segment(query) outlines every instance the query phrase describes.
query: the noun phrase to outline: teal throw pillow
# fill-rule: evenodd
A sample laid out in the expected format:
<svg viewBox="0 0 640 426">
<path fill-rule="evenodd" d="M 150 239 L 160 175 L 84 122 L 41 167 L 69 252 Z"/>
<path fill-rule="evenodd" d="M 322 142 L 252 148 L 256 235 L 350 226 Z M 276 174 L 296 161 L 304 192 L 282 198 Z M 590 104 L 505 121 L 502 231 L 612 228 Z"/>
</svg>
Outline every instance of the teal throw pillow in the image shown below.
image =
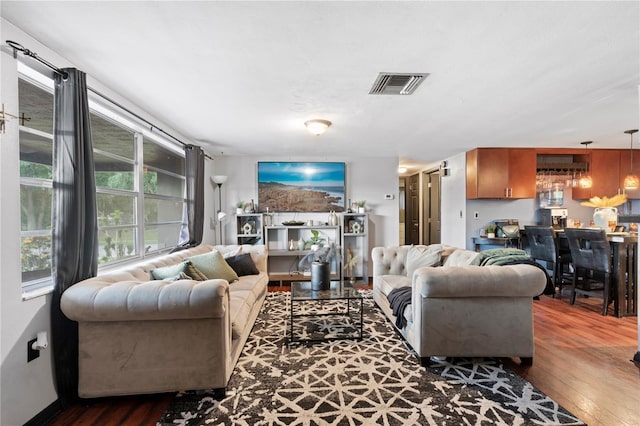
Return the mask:
<svg viewBox="0 0 640 426">
<path fill-rule="evenodd" d="M 211 250 L 213 251 L 185 259 L 192 263 L 194 267 L 209 279 L 222 279 L 226 280 L 230 283 L 234 281 L 238 280 L 238 276 L 234 270 L 229 265 L 217 250 Z"/>
<path fill-rule="evenodd" d="M 185 262 L 180 262 L 182 263 L 156 268 L 151 271 L 151 275 L 154 280 L 170 279 L 182 273 L 187 273 L 186 268 L 187 266 Z"/>
</svg>

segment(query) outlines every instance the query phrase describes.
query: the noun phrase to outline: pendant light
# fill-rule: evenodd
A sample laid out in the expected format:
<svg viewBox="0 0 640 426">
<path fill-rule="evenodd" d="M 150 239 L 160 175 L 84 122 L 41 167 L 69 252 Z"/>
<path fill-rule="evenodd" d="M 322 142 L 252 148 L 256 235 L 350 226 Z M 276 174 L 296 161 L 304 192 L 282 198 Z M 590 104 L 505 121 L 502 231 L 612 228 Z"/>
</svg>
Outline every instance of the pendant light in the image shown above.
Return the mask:
<svg viewBox="0 0 640 426">
<path fill-rule="evenodd" d="M 630 161 L 629 174 L 625 177 L 623 186 L 625 190 L 637 190 L 640 186 L 640 179 L 637 175 L 633 174 L 633 147 L 632 149 L 633 141 L 633 134 L 639 131 L 637 129 L 628 130 L 623 133 L 630 134 Z"/>
<path fill-rule="evenodd" d="M 584 189 L 587 189 L 592 187 L 592 179 L 588 172 L 588 165 L 586 174 L 582 175 L 579 180 L 579 186 Z M 589 145 L 594 142 L 590 141 L 585 141 L 580 143 L 585 146 L 585 154 L 588 159 L 588 145 Z"/>
</svg>

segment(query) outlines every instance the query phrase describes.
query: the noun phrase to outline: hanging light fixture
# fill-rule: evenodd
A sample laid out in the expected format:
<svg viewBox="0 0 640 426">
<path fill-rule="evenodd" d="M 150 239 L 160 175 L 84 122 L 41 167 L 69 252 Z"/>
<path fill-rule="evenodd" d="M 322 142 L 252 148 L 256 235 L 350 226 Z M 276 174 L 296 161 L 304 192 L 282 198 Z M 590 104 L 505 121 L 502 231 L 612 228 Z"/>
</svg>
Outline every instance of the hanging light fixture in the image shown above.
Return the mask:
<svg viewBox="0 0 640 426">
<path fill-rule="evenodd" d="M 628 173 L 624 180 L 623 186 L 625 190 L 637 190 L 640 186 L 640 179 L 637 175 L 633 174 L 633 147 L 632 149 L 633 141 L 633 134 L 639 131 L 636 129 L 628 130 L 623 133 L 630 134 L 630 160 L 629 175 Z"/>
<path fill-rule="evenodd" d="M 317 136 L 322 134 L 326 132 L 328 128 L 332 123 L 328 120 L 316 119 L 311 120 L 307 120 L 304 124 L 309 132 Z"/>
<path fill-rule="evenodd" d="M 587 168 L 587 172 L 579 178 L 579 186 L 584 189 L 587 189 L 592 187 L 592 179 L 588 172 L 588 165 Z M 588 145 L 589 145 L 594 142 L 590 141 L 585 141 L 580 143 L 585 146 L 585 153 L 586 154 L 588 159 Z"/>
</svg>

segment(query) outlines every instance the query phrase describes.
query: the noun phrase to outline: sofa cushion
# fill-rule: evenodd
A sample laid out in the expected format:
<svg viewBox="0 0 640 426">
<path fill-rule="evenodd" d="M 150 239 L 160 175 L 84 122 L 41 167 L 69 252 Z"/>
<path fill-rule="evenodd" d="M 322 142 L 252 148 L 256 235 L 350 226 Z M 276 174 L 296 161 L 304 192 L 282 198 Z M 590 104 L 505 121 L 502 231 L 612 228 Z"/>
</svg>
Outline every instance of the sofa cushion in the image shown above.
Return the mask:
<svg viewBox="0 0 640 426">
<path fill-rule="evenodd" d="M 440 254 L 444 248 L 439 244 L 426 245 L 415 245 L 410 247 L 407 253 L 406 265 L 407 275 L 408 277 L 412 277 L 415 270 L 421 267 L 431 267 L 440 265 Z"/>
<path fill-rule="evenodd" d="M 380 281 L 379 280 L 380 284 L 379 288 L 386 297 L 395 288 L 411 286 L 411 278 L 403 275 L 384 275 L 379 277 Z"/>
<path fill-rule="evenodd" d="M 457 249 L 450 254 L 447 258 L 443 266 L 445 267 L 466 266 L 471 265 L 476 258 L 480 253 L 469 250 L 463 249 Z"/>
<path fill-rule="evenodd" d="M 236 273 L 238 277 L 250 275 L 255 275 L 260 274 L 252 258 L 250 253 L 244 253 L 233 256 L 225 258 L 225 260 L 228 264 Z"/>
<path fill-rule="evenodd" d="M 185 261 L 186 267 L 186 274 L 188 275 L 194 280 L 200 281 L 204 281 L 208 279 L 208 277 L 195 267 L 191 261 Z"/>
<path fill-rule="evenodd" d="M 238 279 L 238 275 L 236 273 L 228 264 L 217 249 L 210 252 L 190 257 L 186 259 L 192 262 L 195 267 L 209 279 L 215 279 L 217 278 L 226 280 L 230 283 Z"/>
</svg>

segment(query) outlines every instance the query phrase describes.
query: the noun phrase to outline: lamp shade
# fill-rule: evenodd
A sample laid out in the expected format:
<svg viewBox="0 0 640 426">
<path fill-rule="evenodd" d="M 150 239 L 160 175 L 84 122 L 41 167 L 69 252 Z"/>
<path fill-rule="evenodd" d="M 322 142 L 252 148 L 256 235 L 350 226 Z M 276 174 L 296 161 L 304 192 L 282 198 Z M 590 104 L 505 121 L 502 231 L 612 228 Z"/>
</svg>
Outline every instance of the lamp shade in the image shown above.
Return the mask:
<svg viewBox="0 0 640 426">
<path fill-rule="evenodd" d="M 228 177 L 223 175 L 216 175 L 211 178 L 213 182 L 219 185 L 220 185 L 226 182 Z"/>
<path fill-rule="evenodd" d="M 585 176 L 580 177 L 579 182 L 579 186 L 582 188 L 587 189 L 592 187 L 592 180 L 591 176 L 587 175 L 583 175 Z"/>
<path fill-rule="evenodd" d="M 328 128 L 332 123 L 328 120 L 316 119 L 312 119 L 314 120 L 309 120 L 304 123 L 308 131 L 316 136 L 325 133 Z"/>
<path fill-rule="evenodd" d="M 625 177 L 624 182 L 624 189 L 630 190 L 634 190 L 639 188 L 640 186 L 640 179 L 637 175 L 631 174 L 630 174 Z"/>
</svg>

